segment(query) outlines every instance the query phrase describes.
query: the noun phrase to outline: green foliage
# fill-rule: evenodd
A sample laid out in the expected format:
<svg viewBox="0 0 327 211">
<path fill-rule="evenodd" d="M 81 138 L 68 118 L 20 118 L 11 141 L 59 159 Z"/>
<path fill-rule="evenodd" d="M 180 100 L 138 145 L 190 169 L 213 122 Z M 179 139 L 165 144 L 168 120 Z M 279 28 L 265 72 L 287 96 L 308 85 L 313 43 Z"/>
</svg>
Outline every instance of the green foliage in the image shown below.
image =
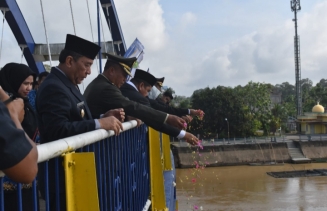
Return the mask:
<svg viewBox="0 0 327 211">
<path fill-rule="evenodd" d="M 175 93 L 174 89 L 171 87 L 170 87 L 164 92 L 168 92 L 172 93 L 173 96 Z"/>
<path fill-rule="evenodd" d="M 316 102 L 318 102 L 323 105 L 327 105 L 327 79 L 321 79 L 314 87 L 312 82 L 310 79 L 306 78 L 307 79 L 302 79 L 300 83 L 301 84 L 302 98 L 302 108 L 303 112 L 311 112 L 312 107 L 318 103 Z M 287 115 L 284 116 L 289 116 L 296 117 L 296 97 L 295 86 L 288 83 L 289 82 L 283 82 L 285 83 L 275 85 L 277 86 L 274 87 L 278 89 L 282 94 L 282 101 L 281 105 L 284 107 L 284 111 Z"/>
<path fill-rule="evenodd" d="M 237 137 L 251 136 L 255 134 L 257 130 L 263 130 L 266 136 L 280 128 L 287 132 L 287 121 L 288 117 L 296 118 L 297 113 L 296 108 L 296 93 L 294 85 L 286 82 L 274 86 L 270 84 L 251 82 L 244 86 L 238 86 L 233 88 L 220 86 L 213 88 L 207 88 L 195 90 L 190 98 L 182 96 L 176 96 L 173 102 L 174 105 L 183 108 L 191 108 L 204 110 L 205 114 L 203 121 L 199 121 L 196 117 L 192 122 L 189 129 L 195 135 L 199 134 L 205 138 L 211 138 L 216 137 L 223 138 L 228 136 L 228 123 L 230 138 Z M 311 112 L 312 107 L 319 102 L 323 106 L 327 105 L 327 79 L 321 79 L 314 87 L 311 80 L 307 78 L 301 80 L 302 100 L 303 112 Z M 270 99 L 271 95 L 280 96 L 281 101 L 273 103 Z"/>
<path fill-rule="evenodd" d="M 243 87 L 239 86 L 235 88 L 237 90 L 239 98 L 243 105 L 244 110 L 243 111 L 246 118 L 244 120 L 243 135 L 252 135 L 259 129 L 263 129 L 267 135 L 269 129 L 270 111 L 270 107 L 271 103 L 270 98 L 270 90 L 272 89 L 272 85 L 268 84 L 260 83 L 255 83 L 251 81 L 247 85 Z M 260 124 L 257 123 L 260 122 Z"/>
<path fill-rule="evenodd" d="M 188 98 L 189 99 L 182 100 L 179 105 L 180 108 L 190 108 L 191 107 L 190 103 L 190 99 Z"/>
<path fill-rule="evenodd" d="M 271 85 L 259 83 L 249 82 L 245 87 L 240 86 L 233 88 L 219 86 L 211 89 L 207 88 L 195 91 L 192 96 L 192 108 L 202 109 L 206 114 L 202 122 L 195 120 L 191 125 L 191 131 L 195 134 L 200 134 L 204 137 L 214 137 L 218 133 L 220 137 L 227 137 L 228 133 L 228 123 L 229 125 L 229 129 L 230 137 L 246 136 L 253 135 L 257 130 L 262 128 L 267 122 L 265 121 L 270 114 L 269 104 L 270 106 L 269 90 Z"/>
</svg>

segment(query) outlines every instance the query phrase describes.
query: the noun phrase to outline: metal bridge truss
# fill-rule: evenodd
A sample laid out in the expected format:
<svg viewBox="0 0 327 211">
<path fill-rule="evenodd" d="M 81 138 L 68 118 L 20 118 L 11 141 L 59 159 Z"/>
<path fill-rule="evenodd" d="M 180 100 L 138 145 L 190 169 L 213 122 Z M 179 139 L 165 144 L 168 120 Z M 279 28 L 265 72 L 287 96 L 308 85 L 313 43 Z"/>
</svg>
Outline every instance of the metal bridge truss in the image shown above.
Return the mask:
<svg viewBox="0 0 327 211">
<path fill-rule="evenodd" d="M 42 62 L 48 60 L 49 60 L 49 56 L 48 49 L 47 45 L 41 44 L 36 44 L 25 20 L 16 0 L 0 0 L 0 8 L 2 12 L 16 39 L 19 46 L 22 50 L 27 63 L 31 69 L 37 73 L 46 71 Z M 102 48 L 100 49 L 108 49 L 107 52 L 113 52 L 117 55 L 124 55 L 126 50 L 126 46 L 125 42 L 119 21 L 117 13 L 113 0 L 99 0 L 101 4 L 102 9 L 106 18 L 107 24 L 111 32 L 112 37 L 112 41 L 108 42 L 101 42 L 99 35 L 99 41 Z M 59 53 L 63 48 L 65 44 L 50 44 L 51 53 L 52 59 L 58 59 Z M 98 30 L 100 33 L 100 24 L 98 24 Z M 98 0 L 93 0 L 94 2 L 98 3 Z M 98 22 L 100 15 L 98 11 Z M 101 50 L 103 54 L 105 50 Z"/>
</svg>

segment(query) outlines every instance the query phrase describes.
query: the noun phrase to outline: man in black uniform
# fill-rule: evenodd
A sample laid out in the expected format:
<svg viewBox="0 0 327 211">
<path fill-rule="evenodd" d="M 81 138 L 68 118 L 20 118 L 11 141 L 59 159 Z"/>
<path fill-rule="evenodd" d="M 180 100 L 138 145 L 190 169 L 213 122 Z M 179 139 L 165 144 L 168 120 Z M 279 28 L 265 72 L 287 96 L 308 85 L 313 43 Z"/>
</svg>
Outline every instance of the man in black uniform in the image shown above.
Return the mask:
<svg viewBox="0 0 327 211">
<path fill-rule="evenodd" d="M 150 73 L 143 71 L 145 70 L 136 69 L 134 77 L 129 81 L 123 84 L 120 88 L 120 90 L 124 96 L 128 98 L 130 100 L 141 104 L 146 106 L 151 107 L 149 100 L 146 97 L 154 84 L 156 83 L 156 78 L 152 75 Z M 153 128 L 157 130 L 172 136 L 179 138 L 184 138 L 186 135 L 186 139 L 193 136 L 191 134 L 187 133 L 183 130 L 179 130 L 178 128 L 173 127 L 169 125 L 164 124 L 159 127 L 155 124 Z M 131 115 L 133 116 L 133 112 Z"/>
<path fill-rule="evenodd" d="M 59 60 L 60 64 L 56 67 L 52 67 L 51 72 L 41 85 L 37 94 L 36 107 L 39 117 L 41 142 L 48 142 L 62 138 L 79 134 L 101 128 L 108 130 L 113 129 L 117 134 L 121 128 L 121 124 L 114 117 L 110 117 L 93 119 L 83 96 L 80 92 L 77 85 L 81 83 L 91 72 L 91 66 L 95 57 L 100 49 L 98 45 L 73 35 L 67 35 L 65 48 L 60 54 Z"/>
<path fill-rule="evenodd" d="M 147 106 L 151 107 L 149 100 L 146 97 L 156 82 L 156 78 L 151 74 L 145 71 L 138 69 L 136 69 L 134 77 L 129 81 L 128 81 L 121 86 L 120 89 L 123 95 L 128 98 L 128 99 L 139 103 Z"/>
<path fill-rule="evenodd" d="M 158 102 L 163 104 L 166 105 L 170 105 L 170 103 L 173 99 L 173 96 L 171 92 L 167 90 L 168 91 L 166 91 L 162 94 L 161 98 L 157 98 L 157 100 Z"/>
<path fill-rule="evenodd" d="M 11 179 L 17 182 L 28 183 L 32 182 L 35 178 L 38 169 L 37 165 L 37 161 L 38 155 L 35 143 L 30 140 L 24 132 L 20 123 L 22 121 L 24 114 L 24 104 L 22 99 L 12 100 L 4 91 L 0 86 L 0 169 Z M 7 107 L 3 104 L 5 103 Z"/>
<path fill-rule="evenodd" d="M 120 89 L 123 95 L 128 98 L 128 99 L 153 108 L 160 111 L 178 115 L 180 114 L 185 121 L 189 122 L 191 119 L 185 117 L 185 120 L 183 115 L 188 115 L 189 111 L 193 112 L 192 114 L 196 115 L 198 110 L 190 109 L 185 109 L 175 108 L 167 105 L 163 105 L 154 100 L 147 98 L 148 94 L 155 84 L 157 79 L 151 74 L 145 71 L 140 69 L 136 69 L 134 77 L 129 81 L 124 84 Z M 170 135 L 170 130 L 164 127 L 164 131 L 160 131 Z M 183 138 L 181 135 L 176 138 Z"/>
<path fill-rule="evenodd" d="M 136 102 L 129 100 L 125 97 L 124 97 L 119 89 L 126 81 L 127 76 L 130 75 L 130 69 L 137 58 L 130 58 L 128 59 L 121 57 L 108 54 L 107 61 L 102 74 L 101 74 L 89 84 L 84 93 L 85 98 L 89 106 L 93 116 L 99 116 L 107 110 L 122 107 L 127 115 L 140 119 L 145 122 L 148 126 L 152 127 L 157 130 L 164 132 L 175 137 L 183 138 L 187 140 L 192 144 L 197 144 L 198 140 L 195 136 L 180 129 L 185 128 L 185 121 L 176 116 L 161 112 L 148 107 Z"/>
<path fill-rule="evenodd" d="M 161 98 L 158 97 L 162 89 L 163 84 L 165 77 L 161 77 L 163 78 L 156 78 L 157 81 L 156 81 L 155 85 L 152 86 L 151 90 L 146 98 L 149 100 L 151 107 L 157 110 L 170 114 L 176 115 L 183 118 L 186 122 L 190 122 L 192 119 L 191 115 L 192 116 L 200 116 L 204 114 L 205 113 L 201 110 L 197 109 L 198 110 L 193 109 L 179 108 L 177 108 L 170 106 L 163 102 L 161 102 Z"/>
<path fill-rule="evenodd" d="M 36 100 L 36 109 L 38 113 L 39 127 L 41 143 L 44 143 L 102 128 L 106 130 L 114 130 L 115 134 L 119 134 L 122 125 L 118 119 L 113 116 L 111 112 L 104 112 L 102 118 L 97 117 L 93 119 L 83 96 L 80 92 L 77 85 L 81 83 L 91 72 L 91 66 L 95 57 L 101 48 L 98 45 L 73 35 L 67 34 L 65 47 L 61 52 L 59 58 L 60 64 L 56 67 L 52 67 L 51 72 L 46 78 L 39 88 Z M 50 206 L 51 210 L 55 210 L 56 205 L 55 200 L 56 187 L 55 186 L 55 159 L 49 160 L 49 176 Z M 65 188 L 63 167 L 59 168 L 60 200 L 60 210 L 66 210 Z M 124 114 L 122 109 L 115 115 L 119 117 Z M 43 184 L 41 180 L 45 178 L 40 176 L 40 186 Z M 41 193 L 45 190 L 40 187 Z"/>
</svg>

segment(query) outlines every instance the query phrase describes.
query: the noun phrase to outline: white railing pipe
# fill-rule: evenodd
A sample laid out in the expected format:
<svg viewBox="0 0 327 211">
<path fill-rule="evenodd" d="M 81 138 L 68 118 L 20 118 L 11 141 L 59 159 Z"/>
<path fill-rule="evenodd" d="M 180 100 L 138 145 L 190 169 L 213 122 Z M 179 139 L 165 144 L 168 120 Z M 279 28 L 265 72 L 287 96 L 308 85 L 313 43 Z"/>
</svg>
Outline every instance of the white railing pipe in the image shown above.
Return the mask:
<svg viewBox="0 0 327 211">
<path fill-rule="evenodd" d="M 109 137 L 114 136 L 114 131 L 111 130 L 107 131 L 103 129 L 99 129 L 93 131 L 73 136 L 61 139 L 47 143 L 37 145 L 38 155 L 38 163 L 46 161 L 52 158 L 57 157 L 63 154 L 63 153 L 70 152 L 83 147 L 99 141 Z M 122 123 L 123 127 L 123 131 L 131 129 L 137 126 L 137 122 L 134 120 Z M 0 170 L 0 177 L 4 175 Z"/>
</svg>

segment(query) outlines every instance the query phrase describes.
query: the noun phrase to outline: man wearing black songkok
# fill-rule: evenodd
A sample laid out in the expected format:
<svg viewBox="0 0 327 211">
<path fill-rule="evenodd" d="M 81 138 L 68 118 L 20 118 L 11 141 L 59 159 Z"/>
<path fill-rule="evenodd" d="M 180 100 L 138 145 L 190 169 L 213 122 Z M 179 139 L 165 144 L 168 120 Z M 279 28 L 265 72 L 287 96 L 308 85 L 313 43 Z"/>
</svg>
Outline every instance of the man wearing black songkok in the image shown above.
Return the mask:
<svg viewBox="0 0 327 211">
<path fill-rule="evenodd" d="M 59 58 L 60 64 L 56 67 L 52 67 L 51 72 L 46 78 L 39 88 L 36 99 L 36 108 L 40 125 L 39 129 L 40 133 L 41 143 L 44 143 L 98 129 L 114 130 L 117 135 L 122 128 L 122 125 L 119 120 L 107 113 L 101 118 L 93 119 L 85 100 L 79 90 L 77 85 L 81 83 L 91 72 L 91 65 L 101 47 L 91 42 L 76 36 L 67 34 L 65 47 L 61 52 Z M 56 210 L 56 186 L 59 186 L 55 182 L 55 159 L 49 160 L 49 172 L 50 210 Z M 59 169 L 59 176 L 60 206 L 58 210 L 65 211 L 66 208 L 64 174 L 62 166 Z M 117 115 L 123 119 L 123 112 L 121 108 Z M 41 192 L 44 197 L 44 188 L 41 188 Z M 40 181 L 40 186 L 44 184 L 44 181 Z M 40 180 L 45 179 L 41 175 Z M 40 173 L 44 172 L 40 168 Z"/>
</svg>

